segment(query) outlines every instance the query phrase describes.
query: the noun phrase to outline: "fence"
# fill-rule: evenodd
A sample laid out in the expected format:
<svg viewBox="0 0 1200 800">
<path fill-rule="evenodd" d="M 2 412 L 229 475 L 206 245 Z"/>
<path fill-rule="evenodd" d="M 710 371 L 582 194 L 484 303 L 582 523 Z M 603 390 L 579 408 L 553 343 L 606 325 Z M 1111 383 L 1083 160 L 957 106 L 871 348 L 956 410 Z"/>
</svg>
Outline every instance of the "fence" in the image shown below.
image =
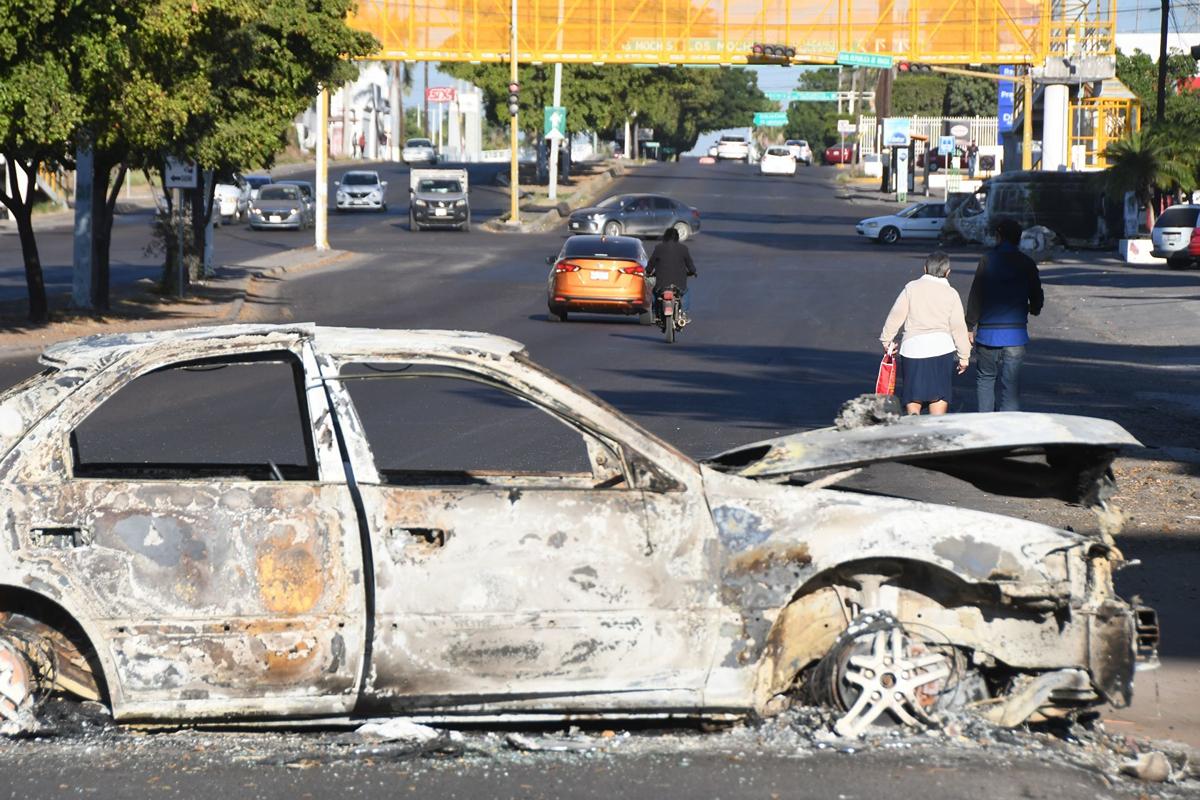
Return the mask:
<svg viewBox="0 0 1200 800">
<path fill-rule="evenodd" d="M 926 145 L 917 142 L 916 152 L 920 153 L 937 147 L 938 139 L 953 125 L 965 125 L 968 129 L 966 139 L 975 141 L 980 148 L 999 144 L 998 117 L 960 117 L 914 116 L 910 118 L 910 135 L 926 137 Z M 857 130 L 862 154 L 878 153 L 877 142 L 877 119 L 873 116 L 862 116 Z"/>
</svg>

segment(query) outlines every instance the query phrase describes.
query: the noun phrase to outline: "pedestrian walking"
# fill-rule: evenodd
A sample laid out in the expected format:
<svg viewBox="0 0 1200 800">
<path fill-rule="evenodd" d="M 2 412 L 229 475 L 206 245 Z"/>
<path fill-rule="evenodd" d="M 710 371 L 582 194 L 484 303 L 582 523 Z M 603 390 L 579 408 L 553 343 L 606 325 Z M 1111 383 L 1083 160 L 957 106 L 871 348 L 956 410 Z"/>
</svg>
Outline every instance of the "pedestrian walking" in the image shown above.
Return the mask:
<svg viewBox="0 0 1200 800">
<path fill-rule="evenodd" d="M 958 292 L 949 284 L 950 260 L 944 252 L 936 251 L 927 257 L 922 277 L 908 283 L 900 293 L 887 317 L 880 335 L 880 341 L 886 353 L 899 353 L 899 394 L 907 414 L 919 414 L 926 405 L 931 415 L 947 414 L 952 394 L 953 375 L 964 373 L 969 363 L 970 347 L 962 302 Z"/>
<path fill-rule="evenodd" d="M 359 154 L 361 158 L 366 159 L 367 156 L 365 148 L 366 148 L 366 138 L 365 132 L 360 134 L 358 142 L 359 150 Z"/>
<path fill-rule="evenodd" d="M 352 153 L 352 158 L 357 159 L 359 156 L 359 138 L 352 135 L 351 137 Z"/>
<path fill-rule="evenodd" d="M 1036 263 L 1019 249 L 1022 231 L 1017 221 L 1006 219 L 997 223 L 993 231 L 999 243 L 980 258 L 968 299 L 966 319 L 976 356 L 976 383 L 978 411 L 1019 411 L 1019 372 L 1025 356 L 1025 347 L 1028 342 L 1028 314 L 1039 315 L 1043 307 L 1044 296 Z"/>
<path fill-rule="evenodd" d="M 966 150 L 967 159 L 968 175 L 969 179 L 973 179 L 975 174 L 978 158 L 978 153 L 979 149 L 975 140 L 971 140 Z"/>
</svg>

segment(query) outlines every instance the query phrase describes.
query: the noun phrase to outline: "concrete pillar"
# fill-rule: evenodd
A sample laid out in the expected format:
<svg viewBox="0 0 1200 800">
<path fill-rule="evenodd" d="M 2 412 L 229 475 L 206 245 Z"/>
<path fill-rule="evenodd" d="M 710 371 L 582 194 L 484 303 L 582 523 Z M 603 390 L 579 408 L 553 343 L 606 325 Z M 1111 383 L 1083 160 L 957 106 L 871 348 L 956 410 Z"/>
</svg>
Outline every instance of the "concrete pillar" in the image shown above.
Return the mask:
<svg viewBox="0 0 1200 800">
<path fill-rule="evenodd" d="M 1069 86 L 1061 84 L 1050 84 L 1045 86 L 1043 93 L 1042 170 L 1055 171 L 1068 166 L 1067 128 L 1069 109 Z"/>
</svg>

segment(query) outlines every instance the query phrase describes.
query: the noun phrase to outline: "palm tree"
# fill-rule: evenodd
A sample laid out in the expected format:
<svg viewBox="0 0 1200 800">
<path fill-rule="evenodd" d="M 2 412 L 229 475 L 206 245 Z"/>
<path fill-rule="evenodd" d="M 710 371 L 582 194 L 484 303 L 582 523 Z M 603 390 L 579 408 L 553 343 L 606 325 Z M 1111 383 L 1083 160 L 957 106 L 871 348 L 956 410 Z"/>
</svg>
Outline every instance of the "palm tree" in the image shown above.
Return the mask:
<svg viewBox="0 0 1200 800">
<path fill-rule="evenodd" d="M 1116 193 L 1133 192 L 1139 202 L 1148 208 L 1148 225 L 1152 228 L 1155 216 L 1153 199 L 1156 193 L 1180 190 L 1189 191 L 1196 187 L 1199 162 L 1197 154 L 1196 133 L 1168 124 L 1132 131 L 1126 138 L 1110 144 L 1104 153 L 1109 166 L 1105 174 L 1105 184 Z"/>
</svg>

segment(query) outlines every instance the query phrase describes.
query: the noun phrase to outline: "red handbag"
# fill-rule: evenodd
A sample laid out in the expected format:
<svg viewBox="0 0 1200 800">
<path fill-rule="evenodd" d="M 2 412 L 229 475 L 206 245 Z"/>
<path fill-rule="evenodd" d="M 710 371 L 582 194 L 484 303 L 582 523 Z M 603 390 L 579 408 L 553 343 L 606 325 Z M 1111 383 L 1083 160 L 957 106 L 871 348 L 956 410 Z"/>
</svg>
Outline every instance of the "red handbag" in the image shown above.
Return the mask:
<svg viewBox="0 0 1200 800">
<path fill-rule="evenodd" d="M 895 395 L 896 373 L 897 368 L 895 357 L 891 354 L 885 354 L 881 361 L 879 369 L 875 391 L 876 394 L 887 395 Z"/>
</svg>

